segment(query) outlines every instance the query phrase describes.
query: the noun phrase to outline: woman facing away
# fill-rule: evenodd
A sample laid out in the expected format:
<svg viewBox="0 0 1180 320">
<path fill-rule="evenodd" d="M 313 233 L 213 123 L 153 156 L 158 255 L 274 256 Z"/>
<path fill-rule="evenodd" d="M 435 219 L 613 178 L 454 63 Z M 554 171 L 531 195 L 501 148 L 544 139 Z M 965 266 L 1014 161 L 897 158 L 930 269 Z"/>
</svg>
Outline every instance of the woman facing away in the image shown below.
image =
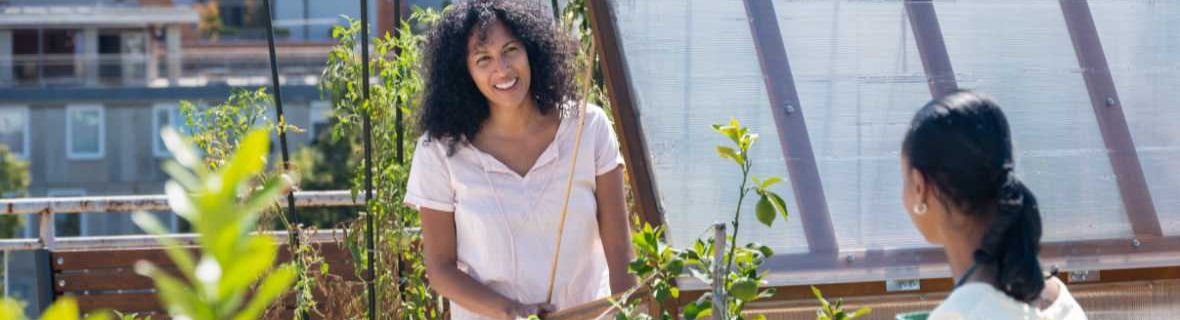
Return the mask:
<svg viewBox="0 0 1180 320">
<path fill-rule="evenodd" d="M 622 160 L 611 124 L 600 107 L 587 107 L 581 143 L 575 143 L 579 117 L 573 63 L 575 42 L 554 23 L 548 9 L 535 0 L 473 0 L 456 3 L 446 11 L 427 39 L 425 92 L 417 121 L 422 134 L 413 158 L 404 202 L 420 211 L 427 272 L 432 288 L 451 301 L 453 319 L 510 319 L 542 314 L 623 292 L 636 283 L 626 268 L 632 257 L 629 224 L 624 206 Z M 561 250 L 556 243 L 568 175 L 574 174 Z M 552 261 L 560 250 L 552 303 L 546 304 Z M 570 172 L 576 144 L 578 160 Z"/>
<path fill-rule="evenodd" d="M 928 317 L 933 320 L 966 319 L 1006 320 L 1011 319 L 1080 320 L 1088 319 L 1080 306 L 1058 278 L 1044 276 L 1038 258 L 1042 224 L 1035 196 L 1017 177 L 1014 170 L 1013 151 L 1008 123 L 999 106 L 989 97 L 969 91 L 962 91 L 928 102 L 914 117 L 902 145 L 901 160 L 904 180 L 902 200 L 912 221 L 928 242 L 943 246 L 957 287 Z"/>
</svg>

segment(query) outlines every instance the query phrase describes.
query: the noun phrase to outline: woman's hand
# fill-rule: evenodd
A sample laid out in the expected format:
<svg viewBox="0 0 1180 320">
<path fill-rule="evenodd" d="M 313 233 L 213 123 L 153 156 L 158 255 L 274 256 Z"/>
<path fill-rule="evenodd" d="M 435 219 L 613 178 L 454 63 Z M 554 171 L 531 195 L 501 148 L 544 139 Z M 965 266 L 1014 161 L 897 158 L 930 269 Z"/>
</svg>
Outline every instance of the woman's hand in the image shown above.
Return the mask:
<svg viewBox="0 0 1180 320">
<path fill-rule="evenodd" d="M 513 303 L 505 312 L 507 319 L 526 319 L 534 315 L 538 316 L 543 318 L 546 315 L 555 311 L 555 305 L 543 303 L 530 304 Z"/>
</svg>

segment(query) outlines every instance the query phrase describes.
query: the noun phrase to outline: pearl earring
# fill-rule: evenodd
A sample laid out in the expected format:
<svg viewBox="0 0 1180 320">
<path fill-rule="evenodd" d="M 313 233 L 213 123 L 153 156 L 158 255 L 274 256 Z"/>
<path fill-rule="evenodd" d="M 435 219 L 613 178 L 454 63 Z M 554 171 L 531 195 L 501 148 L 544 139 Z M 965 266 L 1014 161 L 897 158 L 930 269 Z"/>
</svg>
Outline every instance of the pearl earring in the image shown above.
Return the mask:
<svg viewBox="0 0 1180 320">
<path fill-rule="evenodd" d="M 913 211 L 915 214 L 920 215 L 927 213 L 928 209 L 928 207 L 926 203 L 921 203 L 919 204 L 914 206 Z"/>
</svg>

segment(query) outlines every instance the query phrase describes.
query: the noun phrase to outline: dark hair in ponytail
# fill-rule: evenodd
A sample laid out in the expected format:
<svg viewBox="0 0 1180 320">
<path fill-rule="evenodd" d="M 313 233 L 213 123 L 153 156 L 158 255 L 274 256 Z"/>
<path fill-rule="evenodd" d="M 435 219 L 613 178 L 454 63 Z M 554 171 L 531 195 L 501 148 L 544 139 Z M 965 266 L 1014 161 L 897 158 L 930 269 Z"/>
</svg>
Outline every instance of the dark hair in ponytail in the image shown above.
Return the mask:
<svg viewBox="0 0 1180 320">
<path fill-rule="evenodd" d="M 910 166 L 920 171 L 928 181 L 940 191 L 940 201 L 949 207 L 960 208 L 964 213 L 985 218 L 990 216 L 991 224 L 973 257 L 980 266 L 992 268 L 996 277 L 994 286 L 1016 300 L 1031 302 L 1039 296 L 1044 287 L 1041 268 L 1037 258 L 1042 231 L 1041 220 L 1035 196 L 1014 174 L 1013 150 L 1008 122 L 998 105 L 989 97 L 969 91 L 960 91 L 929 102 L 915 116 L 903 143 L 902 151 L 909 161 Z"/>
</svg>

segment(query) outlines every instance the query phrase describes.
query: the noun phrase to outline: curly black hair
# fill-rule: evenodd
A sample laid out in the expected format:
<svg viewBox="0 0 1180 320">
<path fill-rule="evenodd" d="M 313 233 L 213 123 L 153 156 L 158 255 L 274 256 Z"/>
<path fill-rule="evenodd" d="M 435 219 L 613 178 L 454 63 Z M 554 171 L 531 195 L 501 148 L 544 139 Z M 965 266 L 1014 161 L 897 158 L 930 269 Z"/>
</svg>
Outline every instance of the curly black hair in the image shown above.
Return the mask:
<svg viewBox="0 0 1180 320">
<path fill-rule="evenodd" d="M 425 48 L 425 90 L 418 116 L 418 129 L 432 139 L 439 139 L 448 142 L 449 153 L 453 153 L 457 144 L 471 141 L 490 114 L 489 104 L 486 98 L 478 89 L 467 68 L 468 42 L 471 36 L 486 37 L 487 28 L 494 22 L 499 21 L 524 44 L 529 60 L 532 81 L 529 90 L 540 112 L 545 115 L 556 109 L 562 117 L 570 114 L 568 101 L 576 101 L 578 97 L 575 82 L 574 60 L 576 47 L 573 39 L 560 29 L 546 7 L 537 1 L 521 0 L 470 0 L 457 3 L 448 8 L 428 36 Z"/>
</svg>

